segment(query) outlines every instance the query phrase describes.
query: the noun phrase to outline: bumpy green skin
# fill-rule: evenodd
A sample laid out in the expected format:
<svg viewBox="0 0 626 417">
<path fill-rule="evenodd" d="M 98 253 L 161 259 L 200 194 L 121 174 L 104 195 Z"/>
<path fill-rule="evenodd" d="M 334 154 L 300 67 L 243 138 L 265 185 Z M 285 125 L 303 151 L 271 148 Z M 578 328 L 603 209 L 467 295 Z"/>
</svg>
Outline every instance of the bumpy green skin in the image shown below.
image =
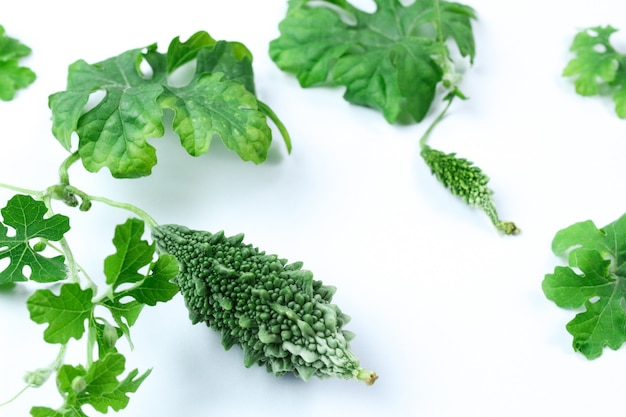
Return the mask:
<svg viewBox="0 0 626 417">
<path fill-rule="evenodd" d="M 175 256 L 179 263 L 180 271 L 177 280 L 194 324 L 202 321 L 222 334 L 222 344 L 227 350 L 236 344 L 243 348 L 245 366 L 266 365 L 268 371 L 278 376 L 291 372 L 306 381 L 312 377 L 337 377 L 362 380 L 371 385 L 376 379 L 376 374 L 362 369 L 356 356 L 350 349 L 349 340 L 354 336 L 341 328 L 350 320 L 331 300 L 336 288 L 315 281 L 311 272 L 303 269 L 300 262 L 290 264 L 274 255 L 267 255 L 251 245 L 243 243 L 243 234 L 227 237 L 221 232 L 213 234 L 205 231 L 195 231 L 179 225 L 160 225 L 151 230 L 159 251 Z"/>
<path fill-rule="evenodd" d="M 461 198 L 469 205 L 476 206 L 485 212 L 497 229 L 507 234 L 516 234 L 521 232 L 513 222 L 501 221 L 498 216 L 492 197 L 493 191 L 487 187 L 490 178 L 471 162 L 463 158 L 458 158 L 455 153 L 447 154 L 424 144 L 420 154 L 435 176 L 452 194 Z"/>
</svg>

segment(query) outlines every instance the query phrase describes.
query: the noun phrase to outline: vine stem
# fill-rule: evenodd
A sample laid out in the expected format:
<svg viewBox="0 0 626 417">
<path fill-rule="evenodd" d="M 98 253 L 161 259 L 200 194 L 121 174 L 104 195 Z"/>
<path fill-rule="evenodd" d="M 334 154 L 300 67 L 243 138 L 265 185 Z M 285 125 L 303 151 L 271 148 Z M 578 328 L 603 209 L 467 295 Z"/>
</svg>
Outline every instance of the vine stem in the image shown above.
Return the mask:
<svg viewBox="0 0 626 417">
<path fill-rule="evenodd" d="M 135 214 L 148 224 L 150 228 L 155 228 L 158 224 L 155 219 L 142 209 L 132 204 L 116 201 L 105 197 L 90 195 L 73 186 L 65 184 L 57 185 L 50 187 L 44 192 L 11 185 L 0 182 L 0 188 L 11 190 L 20 193 L 34 196 L 44 201 L 50 211 L 50 200 L 59 196 L 76 195 L 80 197 L 85 202 L 97 201 L 107 205 L 129 211 Z"/>
<path fill-rule="evenodd" d="M 59 173 L 60 183 L 64 185 L 70 185 L 69 178 L 69 167 L 79 160 L 80 160 L 80 156 L 78 151 L 72 153 L 69 157 L 65 159 L 59 168 Z"/>
<path fill-rule="evenodd" d="M 287 147 L 288 152 L 291 153 L 292 147 L 290 136 L 285 126 L 272 109 L 268 105 L 264 103 L 259 100 L 257 100 L 259 110 L 264 113 L 268 117 L 269 117 L 276 126 L 281 134 Z"/>
<path fill-rule="evenodd" d="M 87 281 L 89 287 L 95 290 L 93 291 L 97 293 L 97 286 L 83 267 L 77 262 L 72 255 L 72 259 L 74 268 L 70 268 L 77 272 L 75 272 L 76 280 L 71 280 L 74 282 L 79 282 L 78 273 L 79 272 L 84 276 Z M 71 251 L 64 237 L 61 242 L 62 246 L 61 248 L 57 247 L 50 242 L 47 242 L 47 246 L 54 250 L 60 254 L 65 256 L 67 251 Z M 75 274 L 71 272 L 71 276 Z M 65 242 L 65 244 L 62 243 Z"/>
<path fill-rule="evenodd" d="M 3 183 L 0 183 L 0 188 L 2 188 L 14 191 L 19 193 L 31 195 L 35 196 L 41 199 L 44 195 L 46 193 L 39 191 L 33 190 L 15 186 Z"/>
<path fill-rule="evenodd" d="M 446 98 L 447 103 L 443 110 L 439 114 L 433 121 L 424 133 L 420 139 L 419 143 L 420 149 L 424 149 L 427 141 L 432 131 L 444 117 L 452 103 L 454 99 L 455 95 L 452 95 Z"/>
<path fill-rule="evenodd" d="M 58 370 L 62 366 L 65 355 L 67 344 L 62 344 L 58 353 L 54 361 L 46 368 L 41 368 L 26 374 L 25 378 L 26 384 L 23 388 L 7 401 L 0 403 L 0 408 L 11 403 L 24 393 L 27 389 L 42 386 L 48 379 L 53 372 Z"/>
<path fill-rule="evenodd" d="M 441 23 L 441 19 L 440 0 L 434 0 L 434 8 L 437 39 L 440 48 L 440 52 L 442 59 L 447 55 L 446 50 L 445 43 L 444 45 L 445 40 L 444 38 L 443 31 Z"/>
<path fill-rule="evenodd" d="M 0 403 L 0 407 L 6 406 L 15 400 L 21 395 L 28 389 L 34 386 L 31 384 L 26 384 L 21 390 L 8 400 L 2 403 Z"/>
<path fill-rule="evenodd" d="M 136 206 L 131 204 L 117 201 L 104 197 L 91 195 L 86 193 L 75 187 L 67 185 L 63 188 L 66 192 L 74 194 L 80 197 L 84 201 L 96 201 L 114 207 L 129 211 L 135 214 L 148 224 L 150 228 L 155 228 L 158 224 L 148 213 Z"/>
</svg>

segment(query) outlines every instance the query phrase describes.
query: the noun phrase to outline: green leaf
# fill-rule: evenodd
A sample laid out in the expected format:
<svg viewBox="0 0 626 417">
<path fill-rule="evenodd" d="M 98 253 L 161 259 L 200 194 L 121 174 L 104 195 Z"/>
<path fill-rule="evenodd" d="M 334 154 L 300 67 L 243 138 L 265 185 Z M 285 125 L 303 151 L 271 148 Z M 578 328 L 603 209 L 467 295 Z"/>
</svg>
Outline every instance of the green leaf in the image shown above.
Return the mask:
<svg viewBox="0 0 626 417">
<path fill-rule="evenodd" d="M 567 325 L 567 330 L 573 337 L 573 348 L 591 359 L 599 357 L 605 347 L 619 349 L 626 340 L 626 214 L 612 223 L 599 230 L 591 221 L 579 222 L 558 232 L 552 243 L 554 254 L 561 256 L 568 256 L 568 267 L 559 266 L 555 268 L 554 273 L 546 275 L 542 284 L 544 295 L 562 308 L 575 309 L 584 308 Z"/>
<path fill-rule="evenodd" d="M 270 43 L 270 56 L 281 69 L 295 74 L 303 87 L 322 85 L 345 86 L 344 97 L 348 102 L 381 110 L 387 121 L 392 123 L 407 114 L 418 122 L 425 117 L 433 101 L 437 86 L 449 70 L 449 52 L 444 40 L 453 39 L 462 55 L 473 61 L 475 50 L 471 21 L 476 16 L 471 8 L 457 3 L 440 1 L 438 10 L 433 0 L 417 0 L 406 7 L 397 0 L 376 0 L 377 10 L 373 13 L 364 12 L 345 1 L 325 1 L 291 0 L 286 18 L 279 25 L 280 37 Z M 441 30 L 442 40 L 437 37 L 437 27 Z"/>
<path fill-rule="evenodd" d="M 566 77 L 573 77 L 576 92 L 583 96 L 591 96 L 601 94 L 612 95 L 615 103 L 615 110 L 619 117 L 626 118 L 626 55 L 618 53 L 610 42 L 610 36 L 618 30 L 610 26 L 597 26 L 580 31 L 575 37 L 569 50 L 576 55 L 567 64 L 562 73 Z"/>
<path fill-rule="evenodd" d="M 251 53 L 242 43 L 216 41 L 205 32 L 197 32 L 185 43 L 176 38 L 171 43 L 167 54 L 158 53 L 156 44 L 143 48 L 130 50 L 120 55 L 91 65 L 81 60 L 69 66 L 67 90 L 50 95 L 49 102 L 53 117 L 53 134 L 66 149 L 71 150 L 73 133 L 78 135 L 78 152 L 86 169 L 95 173 L 106 166 L 114 177 L 129 178 L 149 175 L 157 161 L 155 148 L 148 143 L 148 139 L 160 137 L 164 134 L 163 109 L 175 110 L 174 131 L 178 134 L 185 149 L 194 156 L 207 152 L 213 135 L 219 137 L 244 160 L 259 163 L 265 160 L 271 141 L 271 131 L 268 126 L 266 114 L 259 110 L 254 90 Z M 192 82 L 183 87 L 171 86 L 169 78 L 174 71 L 192 60 L 196 60 L 196 71 Z M 103 92 L 105 96 L 90 109 L 85 108 L 92 94 L 98 91 Z M 144 74 L 141 63 L 148 63 L 149 69 Z"/>
<path fill-rule="evenodd" d="M 207 152 L 214 136 L 221 138 L 226 146 L 240 155 L 242 159 L 260 163 L 265 159 L 271 140 L 271 130 L 267 124 L 266 115 L 258 110 L 256 97 L 238 82 L 222 80 L 222 74 L 214 74 L 195 78 L 190 84 L 181 88 L 171 88 L 160 97 L 159 104 L 164 108 L 174 110 L 173 130 L 179 135 L 182 145 L 190 155 L 197 156 Z M 240 108 L 237 112 L 222 111 L 230 108 Z"/>
<path fill-rule="evenodd" d="M 250 93 L 255 94 L 254 78 L 252 65 L 253 57 L 250 51 L 240 42 L 215 41 L 207 32 L 198 32 L 182 43 L 178 37 L 170 43 L 167 54 L 167 72 L 171 73 L 183 65 L 197 58 L 196 69 L 196 75 L 200 76 L 204 74 L 222 73 L 225 80 L 234 80 L 244 85 Z"/>
<path fill-rule="evenodd" d="M 4 27 L 0 25 L 0 100 L 9 101 L 13 99 L 18 89 L 24 88 L 33 83 L 36 78 L 35 73 L 29 68 L 19 66 L 18 60 L 31 54 L 31 49 L 17 40 L 6 35 Z"/>
<path fill-rule="evenodd" d="M 163 253 L 151 267 L 151 271 L 139 285 L 125 292 L 125 295 L 132 297 L 139 302 L 147 305 L 154 306 L 159 302 L 166 302 L 173 298 L 178 292 L 179 286 L 172 281 L 177 275 L 179 271 L 178 263 L 174 257 Z"/>
<path fill-rule="evenodd" d="M 65 148 L 69 150 L 72 132 L 76 131 L 79 138 L 79 153 L 86 169 L 95 173 L 103 167 L 108 167 L 114 176 L 148 175 L 156 162 L 156 151 L 147 141 L 147 138 L 163 136 L 162 111 L 155 100 L 163 90 L 162 84 L 146 78 L 137 68 L 142 56 L 142 49 L 134 49 L 126 52 L 116 57 L 91 65 L 81 60 L 74 63 L 69 67 L 67 91 L 55 94 L 50 97 L 50 106 L 53 112 L 53 132 Z M 91 93 L 102 90 L 106 93 L 103 99 L 88 112 L 82 113 Z"/>
<path fill-rule="evenodd" d="M 119 296 L 112 300 L 104 300 L 101 304 L 109 309 L 117 324 L 121 326 L 125 334 L 128 334 L 128 327 L 132 327 L 136 322 L 140 313 L 143 310 L 144 304 L 134 301 L 130 301 L 123 303 L 119 302 Z"/>
<path fill-rule="evenodd" d="M 82 406 L 88 404 L 101 413 L 107 413 L 109 408 L 119 411 L 127 406 L 129 399 L 127 394 L 135 392 L 151 371 L 149 370 L 138 377 L 138 369 L 132 370 L 122 381 L 117 380 L 125 369 L 125 357 L 118 353 L 108 353 L 102 358 L 94 362 L 86 369 L 82 366 L 62 365 L 57 375 L 57 387 L 67 400 L 64 407 L 69 407 L 80 412 Z M 77 384 L 77 379 L 82 380 Z"/>
<path fill-rule="evenodd" d="M 44 333 L 44 340 L 49 343 L 58 343 L 63 344 L 68 342 L 70 338 L 80 339 L 85 331 L 85 321 L 91 316 L 94 306 L 92 302 L 93 292 L 92 288 L 81 289 L 79 284 L 70 283 L 61 285 L 59 296 L 46 289 L 38 290 L 27 299 L 27 306 L 32 320 L 39 324 L 49 324 Z"/>
<path fill-rule="evenodd" d="M 100 303 L 111 311 L 112 316 L 125 335 L 130 338 L 129 328 L 134 325 L 144 305 L 154 306 L 156 303 L 169 301 L 178 291 L 178 287 L 172 280 L 178 274 L 178 264 L 174 258 L 166 254 L 160 256 L 153 262 L 155 254 L 155 246 L 142 239 L 145 228 L 144 222 L 138 219 L 129 219 L 123 224 L 116 227 L 113 240 L 117 252 L 105 259 L 104 266 L 106 281 L 113 289 L 111 296 Z M 133 284 L 128 288 L 118 291 L 121 284 Z M 122 302 L 128 296 L 135 300 Z M 139 271 L 147 267 L 147 272 Z"/>
<path fill-rule="evenodd" d="M 144 306 L 145 305 L 134 300 L 123 303 L 119 302 L 119 293 L 113 300 L 109 299 L 102 300 L 101 304 L 109 310 L 115 322 L 120 328 L 125 336 L 130 342 L 130 329 L 136 322 Z"/>
<path fill-rule="evenodd" d="M 128 393 L 134 393 L 145 379 L 150 375 L 151 371 L 150 369 L 137 378 L 139 373 L 137 369 L 133 369 L 121 382 L 119 382 L 115 389 L 109 392 L 102 393 L 101 395 L 90 398 L 89 403 L 97 410 L 101 412 L 106 413 L 109 407 L 115 411 L 119 411 L 125 408 L 128 404 L 129 400 Z"/>
<path fill-rule="evenodd" d="M 68 393 L 74 396 L 78 393 L 73 389 L 73 383 L 75 379 L 80 377 L 84 379 L 87 374 L 85 367 L 81 365 L 74 366 L 67 364 L 63 364 L 59 369 L 57 373 L 56 383 L 58 388 L 60 392 L 64 393 Z"/>
<path fill-rule="evenodd" d="M 125 357 L 120 354 L 112 353 L 107 355 L 103 358 L 93 363 L 89 368 L 85 377 L 88 387 L 89 393 L 93 395 L 100 395 L 114 391 L 118 387 L 119 383 L 117 377 L 123 373 L 125 366 Z"/>
<path fill-rule="evenodd" d="M 116 249 L 116 253 L 105 258 L 104 265 L 104 270 L 106 278 L 106 283 L 110 285 L 115 289 L 120 285 L 126 283 L 136 283 L 145 279 L 145 274 L 140 273 L 139 270 L 147 265 L 152 261 L 155 250 L 155 245 L 142 240 L 145 228 L 144 222 L 138 219 L 130 218 L 124 224 L 116 226 L 113 241 L 113 243 Z"/>
<path fill-rule="evenodd" d="M 9 264 L 4 270 L 0 271 L 0 284 L 24 281 L 28 279 L 24 273 L 25 266 L 30 268 L 30 279 L 37 282 L 54 282 L 66 278 L 66 272 L 63 255 L 49 258 L 34 250 L 31 241 L 35 239 L 46 239 L 50 241 L 59 241 L 70 228 L 69 219 L 65 216 L 57 214 L 46 218 L 47 209 L 44 203 L 25 195 L 14 195 L 0 212 L 4 220 L 4 224 L 0 223 L 0 259 L 9 258 Z M 16 234 L 9 236 L 9 229 L 5 226 L 10 226 Z"/>
</svg>

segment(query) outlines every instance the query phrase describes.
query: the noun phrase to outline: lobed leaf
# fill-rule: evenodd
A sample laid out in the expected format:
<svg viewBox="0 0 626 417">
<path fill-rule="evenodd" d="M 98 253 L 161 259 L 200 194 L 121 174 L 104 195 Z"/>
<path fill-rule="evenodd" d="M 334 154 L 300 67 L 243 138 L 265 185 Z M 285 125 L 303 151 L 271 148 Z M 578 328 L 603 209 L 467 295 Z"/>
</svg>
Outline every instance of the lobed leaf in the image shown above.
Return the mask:
<svg viewBox="0 0 626 417">
<path fill-rule="evenodd" d="M 398 0 L 376 0 L 377 10 L 369 14 L 344 1 L 325 1 L 291 0 L 286 18 L 279 25 L 280 37 L 270 43 L 270 55 L 279 68 L 295 74 L 303 88 L 318 85 L 345 86 L 344 98 L 349 102 L 380 110 L 390 124 L 407 114 L 418 123 L 425 117 L 433 101 L 437 85 L 442 81 L 449 55 L 447 47 L 442 40 L 453 39 L 461 54 L 473 61 L 475 49 L 471 20 L 476 18 L 472 8 L 457 3 L 441 1 L 438 14 L 433 0 L 418 0 L 406 6 Z M 438 38 L 436 27 L 441 27 L 442 41 Z"/>
<path fill-rule="evenodd" d="M 178 37 L 172 41 L 166 54 L 158 53 L 156 44 L 125 52 L 117 56 L 95 64 L 78 61 L 69 67 L 67 89 L 49 96 L 49 104 L 53 118 L 52 133 L 66 149 L 71 150 L 73 134 L 78 135 L 78 152 L 86 169 L 95 173 L 106 166 L 114 177 L 131 178 L 149 175 L 157 162 L 156 151 L 147 141 L 164 135 L 163 109 L 175 111 L 174 130 L 180 137 L 181 142 L 190 155 L 197 156 L 206 152 L 213 137 L 218 137 L 244 160 L 259 163 L 265 160 L 271 141 L 271 133 L 265 112 L 260 111 L 255 94 L 251 52 L 242 44 L 237 42 L 215 41 L 207 32 L 197 32 L 184 43 Z M 189 84 L 179 88 L 170 84 L 171 73 L 193 60 L 197 61 L 195 75 Z M 103 97 L 91 109 L 86 107 L 95 92 L 103 92 Z M 146 63 L 150 69 L 143 70 L 142 63 Z"/>
<path fill-rule="evenodd" d="M 141 284 L 130 289 L 125 294 L 133 298 L 139 302 L 150 306 L 154 306 L 159 302 L 166 302 L 173 298 L 178 292 L 179 288 L 173 281 L 179 272 L 178 263 L 174 257 L 166 254 L 159 256 L 158 260 L 151 266 L 149 274 L 142 280 Z"/>
<path fill-rule="evenodd" d="M 123 303 L 119 301 L 120 296 L 113 299 L 104 299 L 101 304 L 109 310 L 115 322 L 120 328 L 125 336 L 130 340 L 130 328 L 134 325 L 143 309 L 144 304 L 134 300 Z"/>
<path fill-rule="evenodd" d="M 601 94 L 607 94 L 612 95 L 615 106 L 615 110 L 619 117 L 626 118 L 626 55 L 620 53 L 611 45 L 610 37 L 618 30 L 610 26 L 597 26 L 580 31 L 575 37 L 569 50 L 576 55 L 567 64 L 562 73 L 563 77 L 573 77 L 576 92 L 583 96 L 591 96 Z"/>
<path fill-rule="evenodd" d="M 142 239 L 145 227 L 143 221 L 136 219 L 129 219 L 122 225 L 116 226 L 114 234 L 113 243 L 116 249 L 115 253 L 106 257 L 104 263 L 104 270 L 107 284 L 111 285 L 114 290 L 122 284 L 127 283 L 136 283 L 145 279 L 145 274 L 140 273 L 139 270 L 147 265 L 152 261 L 155 250 L 154 244 L 150 244 Z"/>
<path fill-rule="evenodd" d="M 37 75 L 29 68 L 20 66 L 18 60 L 31 54 L 31 49 L 17 40 L 6 35 L 4 27 L 0 25 L 0 100 L 9 101 L 13 99 L 17 90 L 26 87 L 35 81 Z"/>
<path fill-rule="evenodd" d="M 0 271 L 0 284 L 30 280 L 43 283 L 58 281 L 67 277 L 63 255 L 49 258 L 34 250 L 32 240 L 37 239 L 42 239 L 50 241 L 59 241 L 70 228 L 68 217 L 57 214 L 46 218 L 48 210 L 43 202 L 26 195 L 18 195 L 11 198 L 0 212 L 4 220 L 4 224 L 0 222 L 0 259 L 9 258 L 9 263 L 7 267 Z M 25 267 L 30 268 L 30 273 L 28 278 L 24 272 Z M 8 226 L 14 230 L 14 235 L 10 235 Z"/>
<path fill-rule="evenodd" d="M 46 289 L 38 290 L 27 299 L 27 306 L 32 320 L 39 324 L 49 324 L 44 331 L 44 340 L 49 343 L 56 343 L 63 344 L 68 342 L 70 338 L 80 339 L 85 331 L 85 320 L 90 319 L 94 306 L 92 300 L 94 291 L 90 288 L 82 290 L 79 284 L 70 283 L 61 285 L 59 296 Z"/>
<path fill-rule="evenodd" d="M 271 131 L 266 121 L 266 115 L 258 109 L 256 99 L 253 94 L 247 91 L 243 85 L 233 81 L 222 81 L 222 74 L 215 74 L 197 78 L 187 86 L 180 88 L 171 88 L 160 97 L 159 105 L 174 111 L 173 129 L 180 137 L 181 143 L 190 155 L 197 156 L 207 152 L 214 136 L 219 137 L 229 149 L 236 151 L 243 159 L 259 163 L 264 160 L 271 141 Z M 223 110 L 237 106 L 240 110 L 234 113 Z"/>
<path fill-rule="evenodd" d="M 113 318 L 127 338 L 131 338 L 129 328 L 133 326 L 145 305 L 153 306 L 160 302 L 167 302 L 178 293 L 178 286 L 172 281 L 178 273 L 178 264 L 174 258 L 166 254 L 161 255 L 153 262 L 155 255 L 155 246 L 142 239 L 145 228 L 143 221 L 136 219 L 128 219 L 125 223 L 116 227 L 113 240 L 116 252 L 105 259 L 104 268 L 107 284 L 111 285 L 113 290 L 110 296 L 102 301 L 101 305 L 109 309 Z M 131 284 L 130 288 L 120 289 L 121 284 Z M 129 297 L 134 299 L 130 301 L 121 301 Z M 148 272 L 140 272 L 146 268 Z"/>
<path fill-rule="evenodd" d="M 140 376 L 137 369 L 132 370 L 122 381 L 118 379 L 125 370 L 125 357 L 118 353 L 108 353 L 103 357 L 93 362 L 87 369 L 81 365 L 76 366 L 64 365 L 60 368 L 57 377 L 57 387 L 66 400 L 62 410 L 55 410 L 40 408 L 36 410 L 37 414 L 30 413 L 36 417 L 52 416 L 83 416 L 82 406 L 88 404 L 100 413 L 107 413 L 109 408 L 117 412 L 126 407 L 129 401 L 128 394 L 136 391 L 151 371 L 149 370 Z M 82 380 L 78 387 L 76 383 L 77 379 Z M 58 414 L 45 414 L 47 413 L 60 413 Z"/>
<path fill-rule="evenodd" d="M 557 266 L 552 274 L 546 274 L 542 286 L 545 296 L 561 307 L 571 309 L 584 308 L 566 326 L 568 331 L 573 337 L 573 348 L 591 359 L 600 356 L 604 348 L 618 349 L 626 340 L 626 240 L 626 214 L 603 228 L 599 229 L 590 221 L 576 223 L 558 232 L 552 243 L 554 254 L 562 256 L 568 255 L 568 267 Z"/>
</svg>

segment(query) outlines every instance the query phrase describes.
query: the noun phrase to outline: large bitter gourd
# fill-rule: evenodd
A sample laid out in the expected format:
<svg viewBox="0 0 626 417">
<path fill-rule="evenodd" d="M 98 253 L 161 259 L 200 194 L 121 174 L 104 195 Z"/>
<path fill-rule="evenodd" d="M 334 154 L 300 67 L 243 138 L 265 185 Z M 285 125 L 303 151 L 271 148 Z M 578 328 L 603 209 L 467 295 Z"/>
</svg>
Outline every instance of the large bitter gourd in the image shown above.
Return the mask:
<svg viewBox="0 0 626 417">
<path fill-rule="evenodd" d="M 289 263 L 275 255 L 268 254 L 249 244 L 243 242 L 243 234 L 227 237 L 221 232 L 215 233 L 193 230 L 177 225 L 158 225 L 151 232 L 159 250 L 178 259 L 180 272 L 176 278 L 193 323 L 203 322 L 221 333 L 223 347 L 227 350 L 236 344 L 243 348 L 244 366 L 265 365 L 268 371 L 276 375 L 292 373 L 306 381 L 312 377 L 336 377 L 361 380 L 371 385 L 377 378 L 376 373 L 362 369 L 358 359 L 348 344 L 354 334 L 342 328 L 350 318 L 331 302 L 336 288 L 313 279 L 313 273 L 302 268 L 302 262 Z"/>
</svg>

